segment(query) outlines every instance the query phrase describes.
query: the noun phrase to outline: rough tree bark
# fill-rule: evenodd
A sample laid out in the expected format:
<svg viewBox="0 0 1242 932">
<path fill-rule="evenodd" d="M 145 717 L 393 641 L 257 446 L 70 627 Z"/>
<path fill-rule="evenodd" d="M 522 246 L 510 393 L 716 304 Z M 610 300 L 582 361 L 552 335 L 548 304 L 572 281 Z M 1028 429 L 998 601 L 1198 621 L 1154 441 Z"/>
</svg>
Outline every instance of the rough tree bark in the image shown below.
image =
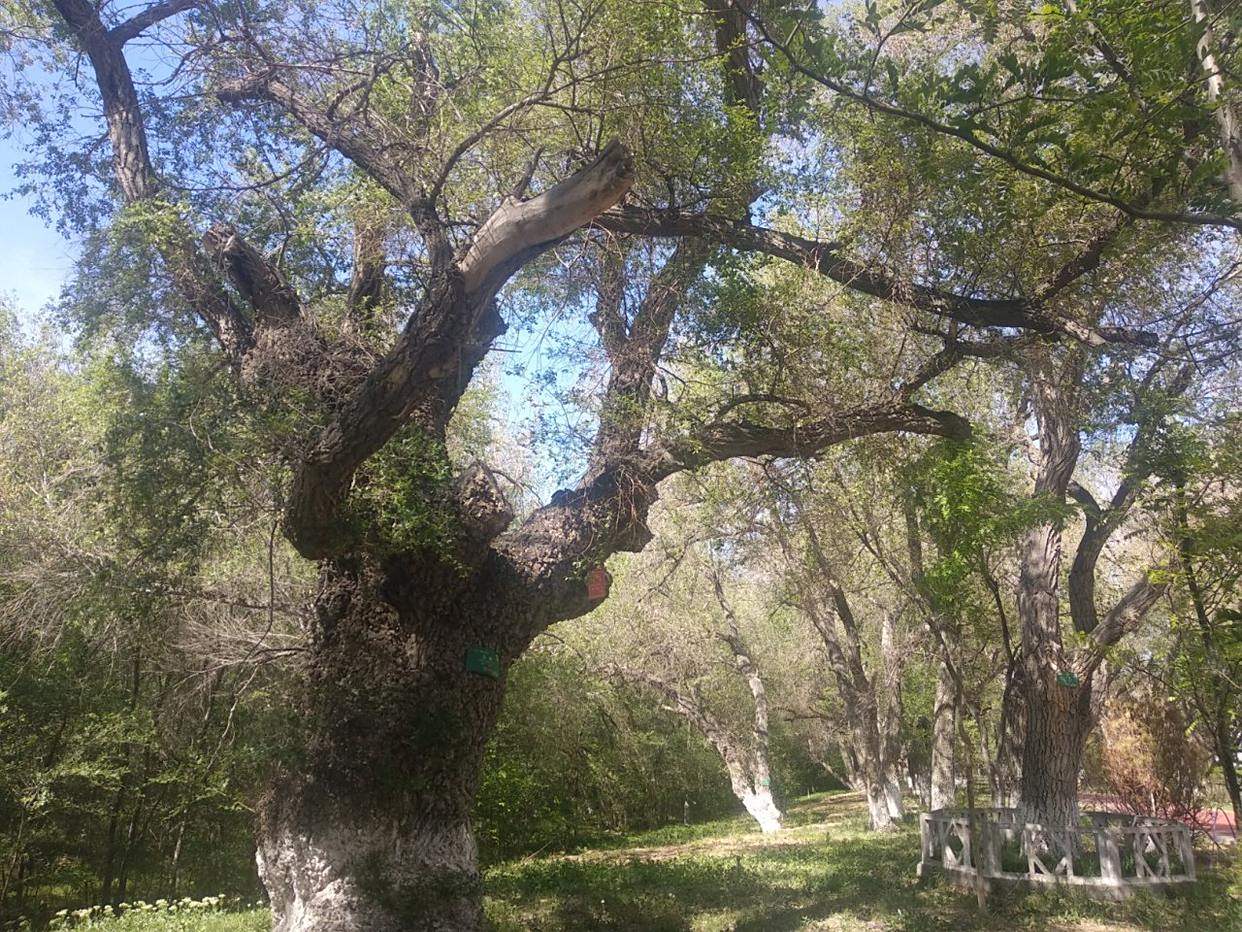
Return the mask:
<svg viewBox="0 0 1242 932">
<path fill-rule="evenodd" d="M 420 567 L 398 559 L 385 564 L 368 557 L 350 556 L 325 563 L 320 572 L 315 629 L 306 704 L 310 731 L 304 768 L 276 780 L 264 802 L 258 858 L 261 876 L 272 900 L 278 932 L 307 929 L 328 930 L 468 929 L 481 927 L 479 874 L 470 818 L 484 745 L 500 707 L 508 663 L 524 648 L 512 605 L 490 596 L 505 589 L 501 579 L 458 592 L 446 585 L 443 597 L 428 599 Z M 466 652 L 480 648 L 497 651 L 496 677 L 466 670 Z"/>
</svg>

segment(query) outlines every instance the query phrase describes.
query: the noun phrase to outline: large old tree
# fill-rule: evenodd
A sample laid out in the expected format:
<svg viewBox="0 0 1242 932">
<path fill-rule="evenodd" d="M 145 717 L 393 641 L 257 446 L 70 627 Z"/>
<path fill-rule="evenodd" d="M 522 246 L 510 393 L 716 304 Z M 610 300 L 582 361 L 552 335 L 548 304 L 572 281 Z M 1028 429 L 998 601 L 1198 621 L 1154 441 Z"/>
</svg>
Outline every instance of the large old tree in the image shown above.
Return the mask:
<svg viewBox="0 0 1242 932">
<path fill-rule="evenodd" d="M 273 782 L 262 805 L 258 860 L 280 930 L 470 928 L 481 925 L 479 877 L 469 818 L 483 750 L 504 694 L 506 671 L 540 631 L 599 603 L 587 577 L 614 552 L 642 549 L 660 480 L 734 456 L 808 457 L 852 438 L 888 431 L 965 436 L 962 418 L 919 404 L 915 396 L 962 356 L 960 341 L 978 329 L 1015 328 L 1088 347 L 1145 341 L 1132 329 L 1058 310 L 1057 297 L 1099 268 L 1108 242 L 1064 241 L 1047 247 L 1045 274 L 1016 283 L 947 270 L 960 256 L 922 257 L 945 268 L 885 267 L 901 253 L 791 233 L 809 187 L 787 182 L 799 138 L 813 147 L 827 137 L 802 78 L 763 60 L 745 9 L 731 0 L 707 0 L 698 12 L 673 4 L 572 3 L 351 5 L 168 0 L 140 10 L 54 0 L 50 30 L 38 34 L 40 6 L 12 37 L 36 33 L 70 83 L 87 77 L 78 99 L 100 104 L 108 142 L 68 156 L 54 141 L 47 150 L 52 189 L 92 173 L 105 152 L 111 173 L 60 206 L 69 224 L 108 224 L 139 264 L 132 303 L 183 343 L 210 342 L 233 381 L 247 431 L 280 458 L 283 535 L 319 572 L 304 699 L 302 751 Z M 480 364 L 533 306 L 590 323 L 607 374 L 591 403 L 597 426 L 579 479 L 516 523 L 499 475 L 482 463 L 452 463 L 445 434 Z M 832 393 L 790 373 L 799 356 L 757 338 L 780 307 L 711 316 L 725 268 L 762 257 L 795 263 L 867 301 L 882 301 L 922 327 L 888 359 Z M 677 380 L 682 345 L 718 368 L 712 379 Z M 90 199 L 101 191 L 120 208 L 101 220 Z M 730 373 L 729 362 L 746 356 L 763 380 Z M 824 345 L 813 342 L 797 351 L 828 366 Z M 935 321 L 954 322 L 948 346 L 936 337 Z"/>
</svg>

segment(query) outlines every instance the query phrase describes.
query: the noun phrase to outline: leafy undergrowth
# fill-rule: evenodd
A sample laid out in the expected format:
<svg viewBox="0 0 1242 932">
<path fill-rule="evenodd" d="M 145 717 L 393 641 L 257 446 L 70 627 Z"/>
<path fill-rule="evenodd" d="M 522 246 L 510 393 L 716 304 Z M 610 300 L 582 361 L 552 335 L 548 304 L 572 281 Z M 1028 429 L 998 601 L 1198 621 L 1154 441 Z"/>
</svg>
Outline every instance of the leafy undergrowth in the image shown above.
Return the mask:
<svg viewBox="0 0 1242 932">
<path fill-rule="evenodd" d="M 1239 865 L 1202 869 L 1195 891 L 1173 898 L 1142 895 L 1118 904 L 1096 904 L 1067 892 L 991 898 L 987 914 L 978 914 L 973 896 L 935 882 L 918 882 L 915 875 L 918 847 L 917 827 L 910 824 L 887 836 L 866 832 L 863 803 L 855 794 L 814 795 L 793 803 L 785 830 L 772 837 L 762 836 L 746 818 L 689 826 L 674 826 L 620 840 L 615 846 L 576 854 L 522 859 L 495 866 L 486 872 L 487 914 L 497 932 L 577 932 L 581 930 L 643 930 L 647 932 L 708 932 L 715 929 L 760 932 L 866 932 L 954 930 L 1045 930 L 1052 932 L 1122 932 L 1126 930 L 1221 932 L 1242 928 L 1242 877 L 1235 876 Z M 218 904 L 188 906 L 183 902 L 107 916 L 98 910 L 62 917 L 61 927 L 109 932 L 267 932 L 270 926 L 267 910 L 223 908 Z"/>
</svg>

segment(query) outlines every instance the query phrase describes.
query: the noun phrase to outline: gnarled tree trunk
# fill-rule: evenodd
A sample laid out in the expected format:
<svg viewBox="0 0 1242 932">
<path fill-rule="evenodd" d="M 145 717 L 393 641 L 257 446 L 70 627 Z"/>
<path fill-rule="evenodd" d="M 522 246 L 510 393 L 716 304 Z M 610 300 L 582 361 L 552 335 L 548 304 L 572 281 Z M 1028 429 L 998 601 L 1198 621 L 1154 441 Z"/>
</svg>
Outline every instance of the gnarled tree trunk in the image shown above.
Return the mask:
<svg viewBox="0 0 1242 932">
<path fill-rule="evenodd" d="M 1034 494 L 1062 505 L 1069 495 L 1082 505 L 1085 524 L 1067 579 L 1069 613 L 1074 629 L 1086 639 L 1084 648 L 1068 649 L 1062 637 L 1061 569 L 1063 552 L 1063 523 L 1054 519 L 1027 530 L 1022 541 L 1017 607 L 1021 630 L 1019 684 L 1021 691 L 1022 770 L 1019 788 L 1019 805 L 1028 820 L 1057 828 L 1072 826 L 1077 818 L 1077 783 L 1086 738 L 1098 712 L 1093 706 L 1094 677 L 1110 647 L 1135 628 L 1160 597 L 1166 584 L 1153 582 L 1145 571 L 1102 618 L 1097 611 L 1095 586 L 1096 566 L 1108 539 L 1125 520 L 1152 465 L 1148 453 L 1166 414 L 1158 406 L 1154 413 L 1144 411 L 1146 384 L 1136 397 L 1136 428 L 1120 472 L 1122 479 L 1105 507 L 1072 479 L 1081 450 L 1079 427 L 1085 356 L 1081 347 L 1069 348 L 1059 360 L 1047 349 L 1027 360 L 1032 406 L 1039 427 L 1039 455 Z M 1190 369 L 1183 365 L 1160 391 L 1174 397 L 1189 387 Z"/>
<path fill-rule="evenodd" d="M 263 804 L 258 859 L 261 878 L 271 897 L 277 932 L 320 932 L 482 929 L 480 880 L 470 818 L 485 743 L 502 703 L 505 668 L 515 649 L 503 617 L 477 586 L 455 599 L 426 598 L 408 567 L 384 566 L 360 555 L 328 562 L 321 569 L 307 699 L 309 735 L 304 766 L 274 783 Z M 468 650 L 496 651 L 495 677 L 466 669 Z"/>
</svg>

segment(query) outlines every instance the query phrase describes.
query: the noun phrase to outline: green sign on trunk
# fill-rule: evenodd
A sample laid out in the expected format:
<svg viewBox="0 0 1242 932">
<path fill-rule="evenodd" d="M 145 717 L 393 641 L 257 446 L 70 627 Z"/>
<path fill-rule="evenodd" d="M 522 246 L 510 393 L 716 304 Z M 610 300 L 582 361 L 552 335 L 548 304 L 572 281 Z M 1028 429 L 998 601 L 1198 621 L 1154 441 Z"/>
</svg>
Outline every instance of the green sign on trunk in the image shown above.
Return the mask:
<svg viewBox="0 0 1242 932">
<path fill-rule="evenodd" d="M 1057 675 L 1057 683 L 1062 686 L 1069 687 L 1076 687 L 1080 685 L 1080 681 L 1078 675 L 1073 672 L 1062 672 Z"/>
<path fill-rule="evenodd" d="M 500 661 L 497 651 L 486 647 L 477 646 L 467 649 L 465 667 L 467 671 L 495 679 L 499 679 L 501 671 Z"/>
</svg>

